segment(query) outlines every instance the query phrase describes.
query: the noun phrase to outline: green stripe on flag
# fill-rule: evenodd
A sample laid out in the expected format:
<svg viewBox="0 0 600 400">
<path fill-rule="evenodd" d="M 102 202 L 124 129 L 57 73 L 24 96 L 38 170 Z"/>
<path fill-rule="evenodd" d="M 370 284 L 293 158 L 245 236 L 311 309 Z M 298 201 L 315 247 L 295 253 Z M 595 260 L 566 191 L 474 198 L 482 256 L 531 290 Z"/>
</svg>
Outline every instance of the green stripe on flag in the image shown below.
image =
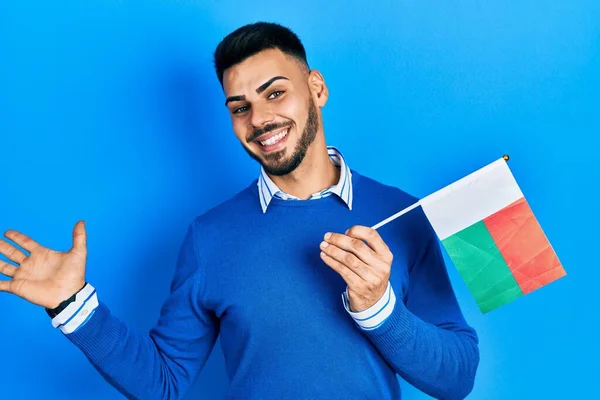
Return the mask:
<svg viewBox="0 0 600 400">
<path fill-rule="evenodd" d="M 449 255 L 481 310 L 485 313 L 497 308 L 522 296 L 523 293 L 511 272 L 483 221 L 481 221 L 447 238 L 442 242 Z"/>
</svg>

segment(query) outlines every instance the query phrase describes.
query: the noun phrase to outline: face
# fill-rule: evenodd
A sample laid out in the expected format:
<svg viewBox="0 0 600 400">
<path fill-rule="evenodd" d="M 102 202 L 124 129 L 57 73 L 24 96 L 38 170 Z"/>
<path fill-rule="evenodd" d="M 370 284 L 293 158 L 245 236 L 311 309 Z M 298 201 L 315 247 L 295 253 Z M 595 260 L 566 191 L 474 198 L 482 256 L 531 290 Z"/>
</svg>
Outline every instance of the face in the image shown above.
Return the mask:
<svg viewBox="0 0 600 400">
<path fill-rule="evenodd" d="M 321 76 L 317 71 L 310 72 L 296 60 L 277 49 L 270 49 L 261 52 L 226 70 L 223 77 L 223 87 L 227 98 L 226 103 L 232 122 L 234 132 L 249 155 L 260 163 L 268 174 L 279 176 L 285 175 L 295 170 L 302 162 L 320 130 L 320 115 L 317 107 L 321 107 L 326 100 L 326 90 Z"/>
</svg>

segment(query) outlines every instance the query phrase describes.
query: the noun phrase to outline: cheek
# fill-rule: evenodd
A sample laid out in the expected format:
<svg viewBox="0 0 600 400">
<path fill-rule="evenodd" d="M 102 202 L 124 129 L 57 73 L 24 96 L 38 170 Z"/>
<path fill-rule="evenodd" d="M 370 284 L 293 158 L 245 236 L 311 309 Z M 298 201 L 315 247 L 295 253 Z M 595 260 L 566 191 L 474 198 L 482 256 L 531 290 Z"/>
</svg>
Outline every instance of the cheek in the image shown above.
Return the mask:
<svg viewBox="0 0 600 400">
<path fill-rule="evenodd" d="M 245 144 L 246 144 L 246 139 L 249 133 L 249 127 L 246 122 L 244 118 L 232 118 L 232 125 L 233 131 L 238 140 L 239 140 Z"/>
<path fill-rule="evenodd" d="M 306 106 L 306 102 L 301 99 L 297 98 L 285 98 L 274 107 L 275 114 L 282 118 L 286 120 L 291 120 L 297 125 L 301 125 L 305 122 L 307 113 Z"/>
</svg>

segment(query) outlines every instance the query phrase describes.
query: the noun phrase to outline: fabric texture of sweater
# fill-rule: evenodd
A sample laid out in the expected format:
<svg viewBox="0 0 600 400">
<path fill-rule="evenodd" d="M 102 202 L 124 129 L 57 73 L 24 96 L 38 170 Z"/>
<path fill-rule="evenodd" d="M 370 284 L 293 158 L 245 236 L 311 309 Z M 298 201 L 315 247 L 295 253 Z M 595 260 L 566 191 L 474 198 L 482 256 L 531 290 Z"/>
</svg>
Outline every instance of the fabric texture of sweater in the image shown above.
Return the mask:
<svg viewBox="0 0 600 400">
<path fill-rule="evenodd" d="M 169 296 L 162 307 L 158 321 L 148 334 L 136 332 L 115 316 L 101 300 L 85 324 L 67 336 L 88 358 L 105 379 L 127 397 L 143 399 L 173 399 L 182 397 L 200 373 L 219 335 L 230 383 L 228 399 L 401 399 L 398 375 L 432 397 L 446 399 L 462 399 L 471 391 L 479 360 L 477 333 L 465 321 L 450 283 L 437 237 L 420 207 L 377 230 L 394 255 L 390 280 L 397 300 L 390 316 L 374 330 L 362 330 L 346 311 L 340 297 L 347 285 L 338 274 L 321 261 L 319 245 L 326 232 L 344 232 L 353 225 L 371 226 L 416 201 L 413 196 L 352 171 L 353 197 L 352 211 L 336 195 L 320 199 L 287 201 L 274 197 L 265 213 L 261 209 L 256 181 L 231 199 L 196 218 L 189 226 L 181 247 Z"/>
</svg>

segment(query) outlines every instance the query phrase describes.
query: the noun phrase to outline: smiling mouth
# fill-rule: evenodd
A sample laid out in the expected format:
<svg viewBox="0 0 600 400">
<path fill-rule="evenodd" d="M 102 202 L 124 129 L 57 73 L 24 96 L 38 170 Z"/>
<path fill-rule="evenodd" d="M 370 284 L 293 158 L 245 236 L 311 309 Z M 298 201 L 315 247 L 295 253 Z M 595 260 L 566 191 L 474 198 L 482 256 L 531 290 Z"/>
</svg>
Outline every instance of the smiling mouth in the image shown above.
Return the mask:
<svg viewBox="0 0 600 400">
<path fill-rule="evenodd" d="M 272 135 L 266 139 L 262 140 L 255 140 L 255 142 L 259 143 L 261 146 L 267 148 L 267 147 L 271 147 L 275 145 L 284 139 L 288 134 L 290 130 L 290 127 L 287 127 L 282 130 Z"/>
</svg>

